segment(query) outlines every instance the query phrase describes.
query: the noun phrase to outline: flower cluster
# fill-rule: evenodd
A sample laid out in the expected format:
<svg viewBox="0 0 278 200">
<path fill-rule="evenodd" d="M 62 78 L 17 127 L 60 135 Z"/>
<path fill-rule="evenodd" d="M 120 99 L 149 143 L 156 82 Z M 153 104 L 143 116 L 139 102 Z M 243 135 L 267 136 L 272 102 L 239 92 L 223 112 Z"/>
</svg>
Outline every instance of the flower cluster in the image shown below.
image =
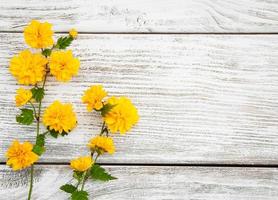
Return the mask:
<svg viewBox="0 0 278 200">
<path fill-rule="evenodd" d="M 10 72 L 20 84 L 33 87 L 28 89 L 21 87 L 16 91 L 15 101 L 16 107 L 23 107 L 20 114 L 16 116 L 16 121 L 21 124 L 29 125 L 36 121 L 36 142 L 33 144 L 27 141 L 21 143 L 15 139 L 7 151 L 6 155 L 7 159 L 7 164 L 14 170 L 20 170 L 31 167 L 31 181 L 28 199 L 31 199 L 33 180 L 33 172 L 34 164 L 45 151 L 45 140 L 48 135 L 55 137 L 67 135 L 76 126 L 77 122 L 76 114 L 74 113 L 72 105 L 68 103 L 64 104 L 59 101 L 54 101 L 42 114 L 42 103 L 45 93 L 45 86 L 48 75 L 52 75 L 59 81 L 69 81 L 73 76 L 77 75 L 79 69 L 80 63 L 78 59 L 74 57 L 72 51 L 66 49 L 77 36 L 78 34 L 76 30 L 72 29 L 67 36 L 61 37 L 55 42 L 53 38 L 53 34 L 52 25 L 47 22 L 41 22 L 34 20 L 24 29 L 24 37 L 25 41 L 32 49 L 25 49 L 20 52 L 11 59 L 9 68 Z M 42 121 L 46 128 L 45 132 L 40 133 L 40 124 Z M 73 166 L 83 166 L 80 163 Z"/>
<path fill-rule="evenodd" d="M 45 88 L 48 76 L 54 76 L 57 81 L 66 82 L 70 80 L 78 74 L 80 63 L 78 58 L 74 57 L 72 51 L 67 49 L 75 38 L 79 35 L 75 29 L 71 29 L 68 35 L 59 38 L 56 42 L 53 37 L 53 32 L 51 23 L 33 20 L 24 30 L 24 37 L 26 44 L 33 48 L 23 50 L 13 57 L 10 61 L 9 71 L 19 83 L 26 86 L 16 89 L 15 102 L 16 107 L 20 107 L 20 113 L 16 116 L 16 120 L 19 124 L 30 125 L 35 122 L 36 124 L 36 137 L 34 145 L 28 141 L 21 143 L 17 140 L 14 140 L 6 153 L 7 163 L 14 171 L 25 169 L 30 167 L 30 187 L 27 200 L 31 199 L 33 184 L 34 166 L 46 149 L 45 144 L 47 136 L 57 137 L 67 135 L 77 126 L 77 118 L 71 103 L 63 103 L 58 100 L 53 101 L 43 112 L 42 101 L 45 95 Z M 103 121 L 102 127 L 99 134 L 89 140 L 87 146 L 89 152 L 88 155 L 71 160 L 70 166 L 73 170 L 73 175 L 76 185 L 68 184 L 63 185 L 60 189 L 71 194 L 71 200 L 87 200 L 89 195 L 84 189 L 87 179 L 106 181 L 116 179 L 97 163 L 99 156 L 106 154 L 114 154 L 116 150 L 112 134 L 118 133 L 123 134 L 127 132 L 138 122 L 139 118 L 138 111 L 131 101 L 126 97 L 108 97 L 108 94 L 101 85 L 94 85 L 85 91 L 81 100 L 86 106 L 89 112 L 95 111 L 99 113 Z M 45 127 L 44 132 L 41 132 L 41 122 Z"/>
<path fill-rule="evenodd" d="M 100 113 L 103 120 L 103 124 L 101 130 L 98 135 L 90 139 L 87 145 L 90 152 L 90 156 L 84 156 L 74 159 L 70 163 L 70 165 L 73 170 L 73 177 L 76 179 L 77 183 L 76 185 L 68 184 L 63 185 L 60 189 L 66 192 L 71 194 L 72 199 L 75 199 L 75 197 L 82 197 L 82 199 L 88 199 L 88 193 L 84 189 L 85 184 L 88 179 L 106 181 L 112 180 L 116 178 L 109 174 L 106 170 L 96 163 L 99 156 L 106 153 L 110 154 L 114 154 L 115 150 L 115 147 L 113 139 L 108 133 L 117 133 L 124 134 L 132 128 L 139 120 L 139 116 L 136 107 L 132 104 L 131 100 L 126 97 L 112 97 L 105 99 L 107 97 L 107 93 L 101 85 L 94 85 L 84 92 L 84 94 L 82 98 L 82 102 L 87 105 L 87 110 L 90 111 L 94 110 Z"/>
<path fill-rule="evenodd" d="M 93 109 L 101 112 L 104 120 L 109 129 L 113 133 L 119 132 L 124 135 L 128 130 L 130 130 L 132 126 L 138 122 L 139 118 L 137 110 L 130 100 L 126 97 L 115 97 L 113 96 L 104 101 L 104 98 L 108 95 L 101 85 L 95 85 L 86 90 L 82 99 L 83 103 L 87 104 L 87 110 L 92 111 Z"/>
</svg>

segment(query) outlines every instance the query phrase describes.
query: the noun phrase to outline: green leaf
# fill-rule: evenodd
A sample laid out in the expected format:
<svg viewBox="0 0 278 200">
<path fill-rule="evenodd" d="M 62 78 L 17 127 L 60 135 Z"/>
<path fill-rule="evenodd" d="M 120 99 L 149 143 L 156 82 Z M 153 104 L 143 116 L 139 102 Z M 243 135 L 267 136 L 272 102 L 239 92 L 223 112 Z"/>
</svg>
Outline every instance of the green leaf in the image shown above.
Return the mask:
<svg viewBox="0 0 278 200">
<path fill-rule="evenodd" d="M 50 130 L 48 129 L 51 136 L 55 138 L 57 138 L 59 133 L 59 132 L 54 131 L 56 130 Z"/>
<path fill-rule="evenodd" d="M 36 139 L 36 144 L 34 146 L 32 151 L 38 155 L 41 156 L 45 151 L 45 146 L 44 148 L 45 142 L 45 135 L 41 134 L 39 134 Z"/>
<path fill-rule="evenodd" d="M 32 123 L 34 120 L 33 110 L 29 109 L 21 109 L 21 114 L 16 116 L 16 121 L 21 124 L 28 125 L 32 124 Z"/>
<path fill-rule="evenodd" d="M 33 152 L 40 156 L 44 153 L 45 149 L 44 146 L 41 146 L 37 144 L 35 144 L 32 150 Z"/>
<path fill-rule="evenodd" d="M 84 172 L 74 171 L 73 176 L 76 180 L 80 181 L 82 179 L 83 173 Z"/>
<path fill-rule="evenodd" d="M 69 45 L 70 47 L 70 45 L 73 40 L 73 38 L 68 36 L 64 37 L 60 37 L 58 40 L 56 45 L 55 46 L 56 48 L 61 49 L 66 49 Z"/>
<path fill-rule="evenodd" d="M 73 200 L 88 200 L 88 193 L 85 191 L 76 191 L 72 193 L 71 198 Z"/>
<path fill-rule="evenodd" d="M 65 136 L 69 134 L 68 133 L 64 131 L 61 133 L 61 136 Z"/>
<path fill-rule="evenodd" d="M 101 113 L 101 114 L 103 117 L 111 111 L 116 105 L 117 104 L 113 105 L 108 103 L 106 104 L 100 109 Z"/>
<path fill-rule="evenodd" d="M 44 95 L 44 88 L 39 88 L 35 87 L 31 89 L 31 91 L 33 95 L 33 98 L 37 101 L 35 102 L 39 102 L 43 99 Z"/>
<path fill-rule="evenodd" d="M 60 132 L 53 130 L 55 129 L 50 130 L 49 127 L 47 128 L 51 136 L 55 138 L 58 138 L 58 136 L 64 136 L 68 135 L 68 133 L 64 131 L 62 133 L 58 133 Z"/>
<path fill-rule="evenodd" d="M 114 177 L 105 171 L 106 170 L 97 164 L 94 164 L 90 171 L 91 178 L 97 180 L 103 181 L 107 181 L 116 179 L 118 178 Z"/>
<path fill-rule="evenodd" d="M 50 49 L 44 49 L 42 52 L 42 54 L 46 57 L 50 56 L 51 55 L 51 51 L 53 50 Z"/>
<path fill-rule="evenodd" d="M 36 144 L 40 146 L 44 146 L 45 144 L 45 135 L 43 134 L 39 134 L 36 139 Z"/>
<path fill-rule="evenodd" d="M 63 191 L 67 193 L 71 193 L 71 194 L 77 190 L 78 189 L 74 186 L 70 184 L 66 184 L 62 186 L 59 188 Z"/>
</svg>

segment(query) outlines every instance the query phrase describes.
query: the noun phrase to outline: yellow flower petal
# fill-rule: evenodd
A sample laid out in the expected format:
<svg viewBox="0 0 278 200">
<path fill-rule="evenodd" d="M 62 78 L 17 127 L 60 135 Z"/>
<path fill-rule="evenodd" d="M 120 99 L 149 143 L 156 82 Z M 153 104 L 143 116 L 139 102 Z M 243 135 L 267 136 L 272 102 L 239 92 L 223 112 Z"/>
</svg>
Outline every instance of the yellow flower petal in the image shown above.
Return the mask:
<svg viewBox="0 0 278 200">
<path fill-rule="evenodd" d="M 91 167 L 94 162 L 91 157 L 92 156 L 83 156 L 85 157 L 80 157 L 76 159 L 71 160 L 70 164 L 71 168 L 75 170 L 76 171 L 83 172 L 87 170 Z"/>
<path fill-rule="evenodd" d="M 138 121 L 139 120 L 139 116 L 136 108 L 128 98 L 124 97 L 116 98 L 117 97 L 112 97 L 106 102 L 112 105 L 115 105 L 108 114 L 105 115 L 104 120 L 107 125 L 109 129 L 112 133 L 119 132 L 123 134 L 130 130 Z"/>
<path fill-rule="evenodd" d="M 69 51 L 55 51 L 51 53 L 49 61 L 50 73 L 54 76 L 55 76 L 58 81 L 62 81 L 64 82 L 68 81 L 74 76 L 78 74 L 79 66 L 80 68 L 80 63 L 78 59 L 74 57 L 73 56 L 72 51 L 68 50 Z"/>
<path fill-rule="evenodd" d="M 62 103 L 58 101 L 54 101 L 45 111 L 43 115 L 43 124 L 51 130 L 54 130 L 60 133 L 64 133 L 63 132 L 69 133 L 76 126 L 77 122 L 76 115 L 74 112 L 71 104 L 62 104 Z"/>
<path fill-rule="evenodd" d="M 16 104 L 17 107 L 22 106 L 28 103 L 28 101 L 30 101 L 32 97 L 32 92 L 29 90 L 27 90 L 23 88 L 19 88 L 16 92 L 15 100 Z"/>
<path fill-rule="evenodd" d="M 113 140 L 111 137 L 99 136 L 95 136 L 97 137 L 92 138 L 89 142 L 87 146 L 93 151 L 95 150 L 99 150 L 104 152 L 108 152 L 109 154 L 113 154 L 115 152 L 115 148 Z"/>
<path fill-rule="evenodd" d="M 21 144 L 20 143 L 18 140 L 15 140 L 9 148 L 7 152 L 6 153 L 7 161 L 7 165 L 9 165 L 14 170 L 20 170 L 26 168 L 30 166 L 39 159 L 39 156 L 32 151 L 33 147 L 33 146 L 31 143 L 27 142 L 25 142 Z"/>
<path fill-rule="evenodd" d="M 82 102 L 85 104 L 87 104 L 87 109 L 88 111 L 92 111 L 93 109 L 100 110 L 103 106 L 102 100 L 107 96 L 107 92 L 104 90 L 102 85 L 94 85 L 96 86 L 92 86 L 87 90 L 86 90 L 82 98 Z"/>
<path fill-rule="evenodd" d="M 36 54 L 30 53 L 32 52 L 28 50 L 24 50 L 17 55 L 12 58 L 10 62 L 10 67 L 9 69 L 12 75 L 17 79 L 20 84 L 29 85 L 33 85 L 43 80 L 45 73 L 45 68 L 47 63 L 47 59 L 43 56 L 40 54 Z"/>
<path fill-rule="evenodd" d="M 36 20 L 32 20 L 30 24 L 24 29 L 24 35 L 25 41 L 30 47 L 35 48 L 46 48 L 52 46 L 54 43 L 54 41 L 52 37 L 53 35 L 52 26 L 50 23 L 46 22 L 42 23 Z"/>
<path fill-rule="evenodd" d="M 75 39 L 78 35 L 78 33 L 76 29 L 72 29 L 69 31 L 69 35 L 73 38 Z"/>
</svg>

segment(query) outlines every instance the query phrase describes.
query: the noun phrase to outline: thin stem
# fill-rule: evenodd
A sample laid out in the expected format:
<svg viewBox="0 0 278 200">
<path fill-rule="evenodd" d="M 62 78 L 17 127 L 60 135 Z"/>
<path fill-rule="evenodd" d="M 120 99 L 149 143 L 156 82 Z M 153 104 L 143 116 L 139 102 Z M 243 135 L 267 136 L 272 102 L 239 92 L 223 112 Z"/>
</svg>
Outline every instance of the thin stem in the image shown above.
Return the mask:
<svg viewBox="0 0 278 200">
<path fill-rule="evenodd" d="M 32 107 L 34 111 L 36 120 L 37 120 L 37 114 L 36 109 L 34 105 L 30 100 L 29 102 Z"/>
<path fill-rule="evenodd" d="M 39 131 L 40 127 L 39 118 L 36 125 L 36 136 L 40 135 L 39 134 Z"/>
<path fill-rule="evenodd" d="M 78 186 L 79 186 L 81 181 L 78 181 L 77 185 L 76 183 L 76 188 L 78 188 Z"/>
<path fill-rule="evenodd" d="M 88 171 L 89 170 L 85 171 L 82 177 L 82 182 L 81 191 L 83 191 L 85 184 L 86 181 L 88 177 L 86 179 L 86 176 L 88 172 Z M 107 135 L 108 133 L 108 131 L 106 127 L 105 122 L 103 122 L 100 134 L 100 137 L 105 131 L 106 133 Z M 98 158 L 101 154 L 99 152 L 96 156 L 95 161 L 94 159 L 95 164 Z M 91 157 L 93 158 L 95 151 L 95 149 L 92 153 L 91 151 Z M 80 183 L 79 181 L 76 187 L 78 187 Z"/>
<path fill-rule="evenodd" d="M 42 100 L 40 100 L 38 108 L 37 121 L 37 137 L 39 134 L 40 122 L 39 124 L 40 120 L 41 110 Z M 47 77 L 47 72 L 44 77 L 42 88 L 44 89 Z"/>
<path fill-rule="evenodd" d="M 42 98 L 39 102 L 38 111 L 38 113 L 36 113 L 36 110 L 34 106 L 30 101 L 30 103 L 34 110 L 36 118 L 37 123 L 36 124 L 36 138 L 37 140 L 40 130 L 40 118 L 41 112 Z M 31 172 L 30 176 L 31 176 L 30 180 L 30 184 L 28 196 L 28 200 L 31 200 L 32 191 L 33 187 L 34 165 L 34 163 L 31 167 Z M 42 86 L 43 90 L 44 89 L 47 77 L 48 72 L 46 72 L 44 78 Z M 42 50 L 43 52 L 43 49 Z M 47 66 L 46 67 L 47 69 Z"/>
<path fill-rule="evenodd" d="M 105 122 L 103 122 L 100 134 L 98 135 L 102 136 L 105 132 L 107 137 L 109 136 L 109 132 Z"/>
<path fill-rule="evenodd" d="M 100 134 L 101 135 L 105 132 L 106 126 L 105 127 L 105 122 L 103 122 Z"/>
<path fill-rule="evenodd" d="M 83 174 L 82 178 L 82 182 L 81 191 L 83 191 L 85 184 L 86 180 L 86 176 L 87 172 L 86 170 Z"/>
<path fill-rule="evenodd" d="M 31 172 L 30 177 L 31 175 L 30 180 L 30 186 L 28 196 L 28 200 L 31 200 L 31 196 L 33 187 L 33 178 L 34 174 L 33 176 L 34 172 L 34 165 L 31 165 Z"/>
<path fill-rule="evenodd" d="M 95 159 L 95 164 L 97 160 L 100 155 L 101 154 L 97 154 L 96 158 Z"/>
</svg>

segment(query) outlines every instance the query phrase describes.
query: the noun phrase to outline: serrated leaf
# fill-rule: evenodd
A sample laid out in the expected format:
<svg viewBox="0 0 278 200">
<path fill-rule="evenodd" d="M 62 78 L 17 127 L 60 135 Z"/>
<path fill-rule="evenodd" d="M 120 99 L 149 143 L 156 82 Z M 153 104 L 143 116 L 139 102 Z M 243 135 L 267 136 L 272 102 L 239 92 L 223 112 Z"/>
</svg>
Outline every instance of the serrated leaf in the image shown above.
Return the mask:
<svg viewBox="0 0 278 200">
<path fill-rule="evenodd" d="M 107 172 L 106 172 L 104 168 L 103 168 L 97 164 L 94 164 L 90 171 L 90 174 L 91 178 L 95 180 L 106 181 L 117 179 L 118 178 L 114 177 Z"/>
<path fill-rule="evenodd" d="M 45 149 L 44 147 L 36 144 L 35 146 L 34 144 L 32 151 L 38 155 L 40 156 L 44 153 Z"/>
<path fill-rule="evenodd" d="M 70 45 L 73 40 L 73 38 L 68 36 L 64 37 L 60 37 L 58 40 L 56 45 L 55 46 L 56 48 L 61 49 L 66 49 L 69 45 L 70 47 Z"/>
<path fill-rule="evenodd" d="M 88 193 L 85 191 L 76 191 L 72 193 L 71 198 L 73 200 L 88 200 Z"/>
<path fill-rule="evenodd" d="M 116 105 L 113 105 L 108 103 L 104 105 L 102 105 L 104 106 L 100 109 L 101 113 L 102 116 L 105 117 L 105 115 L 109 113 Z"/>
<path fill-rule="evenodd" d="M 38 155 L 40 156 L 41 155 L 44 153 L 45 149 L 44 144 L 45 146 L 45 135 L 41 134 L 39 134 L 36 139 L 36 144 L 34 146 L 32 151 Z"/>
<path fill-rule="evenodd" d="M 65 192 L 68 193 L 72 194 L 72 193 L 76 191 L 78 189 L 76 187 L 70 184 L 66 184 L 62 186 L 61 185 L 60 189 Z"/>
<path fill-rule="evenodd" d="M 50 130 L 49 127 L 47 128 L 51 136 L 55 138 L 58 138 L 58 136 L 64 136 L 68 135 L 68 133 L 64 131 L 62 133 L 58 133 L 60 132 L 53 130 L 55 129 Z"/>
<path fill-rule="evenodd" d="M 44 88 L 37 88 L 35 87 L 31 89 L 32 95 L 35 100 L 37 101 L 35 102 L 39 102 L 43 99 L 44 95 Z"/>
<path fill-rule="evenodd" d="M 55 138 L 57 138 L 59 133 L 54 130 L 50 130 L 48 129 L 51 136 Z"/>
<path fill-rule="evenodd" d="M 34 120 L 33 110 L 29 109 L 21 109 L 21 114 L 16 116 L 16 121 L 21 124 L 28 125 L 32 124 L 32 123 Z"/>
<path fill-rule="evenodd" d="M 45 144 L 45 135 L 43 134 L 39 134 L 36 139 L 36 144 L 40 146 L 44 146 Z"/>
<path fill-rule="evenodd" d="M 51 52 L 51 49 L 44 49 L 42 52 L 43 55 L 47 57 L 50 56 Z"/>
<path fill-rule="evenodd" d="M 65 136 L 69 134 L 68 133 L 64 131 L 61 133 L 61 136 Z"/>
</svg>

